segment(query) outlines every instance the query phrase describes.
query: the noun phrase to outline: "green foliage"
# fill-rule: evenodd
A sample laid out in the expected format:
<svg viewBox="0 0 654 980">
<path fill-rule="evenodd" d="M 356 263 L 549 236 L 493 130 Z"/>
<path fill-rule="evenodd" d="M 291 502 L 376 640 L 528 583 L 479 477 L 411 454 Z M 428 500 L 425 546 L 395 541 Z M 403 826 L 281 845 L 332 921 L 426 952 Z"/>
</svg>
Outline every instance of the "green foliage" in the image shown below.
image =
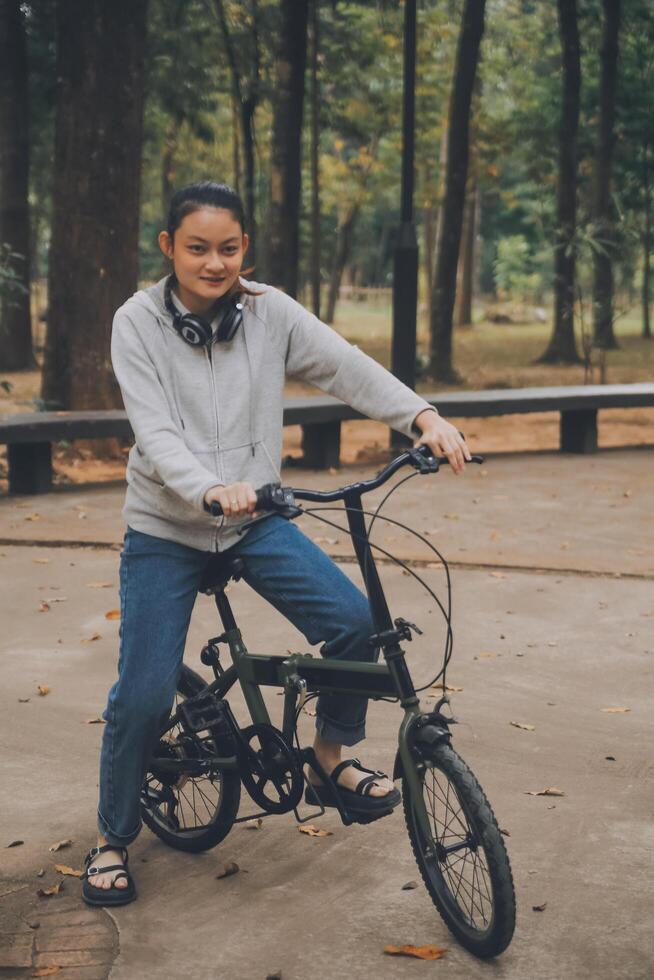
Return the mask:
<svg viewBox="0 0 654 980">
<path fill-rule="evenodd" d="M 26 295 L 29 291 L 22 281 L 18 268 L 24 260 L 24 256 L 12 250 L 10 245 L 6 243 L 0 243 L 0 297 L 5 307 L 15 305 L 17 295 Z"/>
<path fill-rule="evenodd" d="M 527 299 L 538 291 L 541 285 L 540 275 L 534 268 L 534 260 L 530 250 L 529 244 L 523 235 L 513 235 L 503 238 L 498 242 L 497 253 L 494 264 L 495 285 L 497 293 L 509 299 Z"/>
</svg>

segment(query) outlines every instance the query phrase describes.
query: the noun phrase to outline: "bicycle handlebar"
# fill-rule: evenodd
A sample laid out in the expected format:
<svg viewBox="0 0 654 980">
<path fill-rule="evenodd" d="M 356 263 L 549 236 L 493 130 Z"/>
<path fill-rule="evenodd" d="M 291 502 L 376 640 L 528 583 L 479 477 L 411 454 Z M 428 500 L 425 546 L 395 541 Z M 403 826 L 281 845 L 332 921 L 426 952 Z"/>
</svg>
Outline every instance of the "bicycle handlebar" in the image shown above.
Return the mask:
<svg viewBox="0 0 654 980">
<path fill-rule="evenodd" d="M 263 486 L 256 491 L 257 501 L 255 510 L 284 512 L 291 508 L 295 508 L 295 500 L 303 500 L 317 502 L 331 502 L 345 499 L 346 495 L 353 493 L 362 494 L 378 488 L 390 479 L 397 471 L 406 465 L 412 465 L 420 474 L 437 473 L 441 466 L 449 462 L 448 457 L 434 457 L 427 445 L 421 445 L 403 452 L 393 460 L 372 479 L 355 483 L 332 491 L 317 491 L 291 488 L 271 483 Z M 218 517 L 224 514 L 218 501 L 214 501 L 207 507 L 212 516 Z M 484 462 L 484 457 L 480 455 L 473 455 L 469 461 L 480 464 Z"/>
</svg>

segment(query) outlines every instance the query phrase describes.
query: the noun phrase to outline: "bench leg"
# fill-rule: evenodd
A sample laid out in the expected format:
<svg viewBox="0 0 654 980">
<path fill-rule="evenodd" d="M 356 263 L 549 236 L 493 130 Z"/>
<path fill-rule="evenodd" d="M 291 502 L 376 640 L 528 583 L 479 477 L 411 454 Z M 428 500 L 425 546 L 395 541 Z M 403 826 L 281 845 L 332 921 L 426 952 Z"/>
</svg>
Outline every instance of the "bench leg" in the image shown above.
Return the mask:
<svg viewBox="0 0 654 980">
<path fill-rule="evenodd" d="M 321 469 L 338 468 L 340 464 L 340 432 L 341 424 L 339 420 L 322 423 L 310 423 L 302 426 L 302 436 L 303 464 L 310 468 Z"/>
<path fill-rule="evenodd" d="M 562 452 L 571 453 L 595 453 L 598 447 L 597 430 L 597 409 L 584 409 L 580 410 L 562 411 L 560 418 L 560 448 Z"/>
<path fill-rule="evenodd" d="M 33 442 L 21 444 L 8 444 L 9 494 L 36 494 L 49 492 L 52 487 L 52 465 L 51 442 Z"/>
</svg>

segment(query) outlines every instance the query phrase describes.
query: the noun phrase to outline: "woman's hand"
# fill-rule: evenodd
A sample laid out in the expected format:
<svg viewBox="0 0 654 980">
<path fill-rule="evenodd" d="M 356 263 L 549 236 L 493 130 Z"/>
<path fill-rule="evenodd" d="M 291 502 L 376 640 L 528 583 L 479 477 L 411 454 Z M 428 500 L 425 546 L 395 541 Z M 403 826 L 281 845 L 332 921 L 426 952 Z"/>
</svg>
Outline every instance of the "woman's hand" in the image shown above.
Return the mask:
<svg viewBox="0 0 654 980">
<path fill-rule="evenodd" d="M 205 503 L 208 507 L 214 501 L 219 502 L 225 517 L 236 517 L 249 515 L 258 516 L 255 512 L 256 502 L 256 493 L 250 483 L 240 482 L 225 486 L 215 486 L 206 491 L 204 498 Z"/>
<path fill-rule="evenodd" d="M 465 467 L 465 461 L 471 460 L 471 455 L 466 443 L 454 425 L 448 422 L 432 409 L 426 409 L 415 418 L 414 424 L 422 433 L 416 445 L 427 444 L 434 454 L 446 456 L 453 470 L 457 474 L 463 471 Z"/>
</svg>

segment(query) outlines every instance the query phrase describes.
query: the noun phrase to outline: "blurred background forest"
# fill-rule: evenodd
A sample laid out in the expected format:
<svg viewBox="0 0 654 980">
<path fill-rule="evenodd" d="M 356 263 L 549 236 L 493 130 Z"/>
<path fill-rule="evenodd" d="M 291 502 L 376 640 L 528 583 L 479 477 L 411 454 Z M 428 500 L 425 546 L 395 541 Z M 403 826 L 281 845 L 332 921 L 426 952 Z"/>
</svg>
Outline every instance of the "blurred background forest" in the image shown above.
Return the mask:
<svg viewBox="0 0 654 980">
<path fill-rule="evenodd" d="M 138 286 L 166 274 L 156 242 L 173 189 L 197 179 L 232 183 L 245 200 L 252 246 L 246 262 L 256 268 L 248 278 L 282 287 L 388 366 L 390 359 L 393 258 L 400 220 L 404 3 L 385 0 L 87 0 L 0 0 L 0 411 L 121 406 L 107 355 L 112 313 Z M 651 0 L 422 0 L 418 5 L 414 214 L 419 250 L 417 381 L 422 389 L 651 380 L 654 359 L 649 310 L 654 161 L 654 7 Z"/>
</svg>

